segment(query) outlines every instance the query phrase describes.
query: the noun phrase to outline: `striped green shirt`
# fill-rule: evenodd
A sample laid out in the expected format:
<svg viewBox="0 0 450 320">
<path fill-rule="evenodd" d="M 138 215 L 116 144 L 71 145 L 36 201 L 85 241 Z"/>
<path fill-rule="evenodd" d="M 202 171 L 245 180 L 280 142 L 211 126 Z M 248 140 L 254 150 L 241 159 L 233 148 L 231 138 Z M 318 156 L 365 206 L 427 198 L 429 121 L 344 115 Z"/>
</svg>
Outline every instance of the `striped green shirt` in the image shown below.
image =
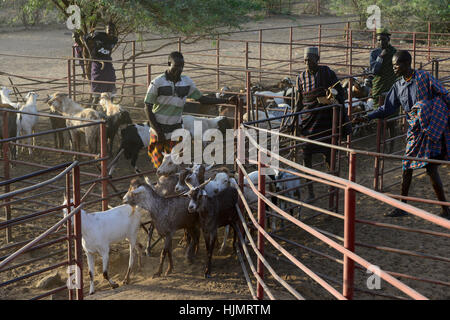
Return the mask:
<svg viewBox="0 0 450 320">
<path fill-rule="evenodd" d="M 188 76 L 181 75 L 181 80 L 174 84 L 172 81 L 167 80 L 166 74 L 162 74 L 152 81 L 147 91 L 144 103 L 153 104 L 152 112 L 153 112 L 158 123 L 169 125 L 177 124 L 182 122 L 182 114 L 187 97 L 195 100 L 199 99 L 202 95 L 193 82 Z M 166 138 L 168 136 L 171 134 L 166 134 Z"/>
</svg>

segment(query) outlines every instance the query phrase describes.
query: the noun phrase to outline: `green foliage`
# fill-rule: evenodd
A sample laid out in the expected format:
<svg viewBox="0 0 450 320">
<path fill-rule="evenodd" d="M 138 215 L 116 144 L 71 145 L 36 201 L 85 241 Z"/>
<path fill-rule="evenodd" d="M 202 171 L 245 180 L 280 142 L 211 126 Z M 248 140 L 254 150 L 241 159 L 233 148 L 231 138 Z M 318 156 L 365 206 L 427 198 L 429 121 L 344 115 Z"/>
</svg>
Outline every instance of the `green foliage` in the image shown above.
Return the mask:
<svg viewBox="0 0 450 320">
<path fill-rule="evenodd" d="M 432 32 L 449 32 L 450 24 L 446 23 L 450 20 L 450 5 L 448 0 L 398 0 L 394 1 L 386 0 L 328 0 L 329 9 L 338 14 L 358 14 L 360 21 L 360 27 L 365 28 L 365 23 L 368 17 L 366 10 L 371 5 L 378 5 L 381 10 L 381 14 L 382 26 L 397 30 L 404 30 L 427 31 L 427 21 L 432 21 Z"/>
</svg>

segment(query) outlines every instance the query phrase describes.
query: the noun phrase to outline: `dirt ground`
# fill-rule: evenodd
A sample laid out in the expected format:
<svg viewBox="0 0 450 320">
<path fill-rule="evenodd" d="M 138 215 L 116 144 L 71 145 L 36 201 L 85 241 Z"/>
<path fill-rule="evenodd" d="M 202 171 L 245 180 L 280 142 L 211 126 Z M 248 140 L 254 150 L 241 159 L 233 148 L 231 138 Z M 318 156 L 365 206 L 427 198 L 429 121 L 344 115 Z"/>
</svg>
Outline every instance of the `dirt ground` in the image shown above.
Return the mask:
<svg viewBox="0 0 450 320">
<path fill-rule="evenodd" d="M 131 283 L 112 290 L 102 278 L 100 257 L 96 261 L 96 294 L 85 299 L 128 300 L 152 299 L 175 300 L 189 299 L 200 300 L 239 300 L 252 298 L 238 260 L 232 251 L 230 238 L 224 255 L 214 255 L 212 279 L 203 279 L 203 265 L 205 258 L 205 249 L 202 241 L 197 260 L 189 265 L 184 258 L 184 249 L 177 245 L 183 234 L 179 231 L 173 240 L 175 269 L 173 274 L 155 279 L 151 278 L 158 264 L 161 243 L 157 244 L 150 257 L 142 256 L 142 268 L 132 274 Z M 356 241 L 365 246 L 357 246 L 356 253 L 385 270 L 436 280 L 449 284 L 448 253 L 449 244 L 448 231 L 411 216 L 400 218 L 387 218 L 382 215 L 390 207 L 358 194 L 357 201 L 357 219 L 447 233 L 446 238 L 362 224 L 356 225 Z M 57 57 L 69 56 L 68 48 L 71 44 L 70 34 L 65 29 L 45 27 L 37 30 L 4 32 L 0 33 L 1 53 Z M 289 263 L 270 244 L 266 244 L 268 260 L 279 275 L 307 299 L 331 299 L 334 298 L 303 272 Z M 64 61 L 45 59 L 37 63 L 31 59 L 20 59 L 0 55 L 0 71 L 22 75 L 35 75 L 52 78 L 65 76 L 67 67 Z M 342 265 L 303 249 L 295 248 L 291 243 L 280 241 L 283 246 L 305 265 L 328 279 L 330 283 L 340 292 L 342 287 L 333 283 L 333 279 L 342 282 Z M 338 260 L 343 256 L 299 228 L 291 225 L 275 234 L 310 248 L 324 252 Z M 40 275 L 0 288 L 0 299 L 27 299 L 44 292 L 36 287 L 37 282 L 49 273 Z M 303 207 L 301 219 L 311 226 L 343 238 L 344 231 L 343 220 L 323 215 L 313 218 L 314 211 Z M 62 213 L 56 213 L 26 225 L 13 227 L 14 242 L 34 238 L 59 220 Z M 335 17 L 314 17 L 303 16 L 296 19 L 282 17 L 274 17 L 245 26 L 252 29 L 336 21 Z M 112 245 L 109 273 L 114 281 L 119 282 L 125 274 L 128 261 L 127 243 Z M 13 206 L 13 218 L 48 208 L 47 204 L 60 205 L 62 193 L 41 196 L 37 202 L 24 202 Z M 450 299 L 450 289 L 446 286 L 401 278 L 404 282 L 431 299 Z M 60 261 L 66 255 L 63 251 L 50 258 L 10 271 L 0 272 L 0 282 L 19 276 Z M 70 157 L 48 152 L 37 151 L 32 157 L 22 151 L 19 160 L 51 165 L 71 161 Z M 359 156 L 356 176 L 359 183 L 372 188 L 373 159 Z M 415 179 L 409 195 L 436 199 L 426 175 L 421 175 Z M 294 299 L 267 272 L 267 283 L 276 299 Z M 24 254 L 16 263 L 62 250 L 65 246 L 55 245 L 33 252 Z M 429 256 L 425 259 L 385 251 L 377 251 L 367 246 L 374 246 L 407 250 Z M 367 290 L 366 283 L 368 275 L 365 270 L 356 270 L 355 287 Z M 121 176 L 134 173 L 127 160 L 122 159 L 113 176 Z M 11 177 L 18 176 L 38 170 L 29 166 L 19 165 L 12 169 Z M 382 280 L 381 288 L 377 293 L 406 297 Z M 441 167 L 440 172 L 447 194 L 450 189 L 450 172 L 448 167 Z M 386 177 L 385 186 L 400 181 L 400 171 L 396 170 Z M 149 170 L 151 165 L 142 151 L 138 163 L 140 169 Z M 374 296 L 359 291 L 355 293 L 355 299 L 387 299 L 382 296 Z M 36 138 L 39 145 L 53 146 L 52 136 Z M 417 206 L 436 214 L 440 212 L 438 207 L 423 204 Z M 361 149 L 366 149 L 375 142 L 371 139 L 355 145 Z M 138 122 L 144 119 L 143 113 L 136 109 L 133 113 L 133 119 Z M 202 89 L 215 90 L 213 85 L 206 81 L 197 85 Z M 347 164 L 344 158 L 341 164 L 341 176 L 347 177 Z M 129 180 L 115 184 L 118 190 L 126 190 Z M 39 132 L 50 128 L 47 121 L 40 120 Z M 325 198 L 318 201 L 318 206 L 326 209 L 329 201 Z M 0 232 L 0 249 L 6 245 L 4 240 L 5 230 Z M 87 295 L 89 279 L 85 268 L 84 276 L 85 290 Z M 281 36 L 276 30 L 268 34 L 274 41 Z M 53 299 L 67 299 L 66 293 L 53 295 Z M 386 191 L 398 194 L 399 185 L 395 185 Z M 67 276 L 65 269 L 59 267 L 58 272 L 64 280 Z M 81 169 L 87 172 L 99 173 L 93 166 Z M 317 194 L 327 191 L 328 187 L 316 186 Z M 401 150 L 404 146 L 403 141 L 398 141 L 395 150 Z M 118 196 L 109 203 L 114 206 L 121 202 Z M 386 162 L 386 170 L 400 163 Z M 1 85 L 8 85 L 6 77 L 0 77 Z M 142 231 L 139 235 L 140 242 L 144 244 L 145 236 Z M 41 181 L 55 174 L 32 179 Z M 39 110 L 48 108 L 45 104 L 39 103 Z M 341 198 L 339 213 L 343 214 L 343 204 Z M 98 206 L 90 206 L 91 210 L 100 210 Z M 277 50 L 273 48 L 272 56 L 277 56 Z M 10 252 L 2 250 L 0 256 Z M 17 188 L 26 186 L 18 183 Z M 101 193 L 97 187 L 94 192 Z M 65 185 L 61 181 L 58 186 Z"/>
</svg>

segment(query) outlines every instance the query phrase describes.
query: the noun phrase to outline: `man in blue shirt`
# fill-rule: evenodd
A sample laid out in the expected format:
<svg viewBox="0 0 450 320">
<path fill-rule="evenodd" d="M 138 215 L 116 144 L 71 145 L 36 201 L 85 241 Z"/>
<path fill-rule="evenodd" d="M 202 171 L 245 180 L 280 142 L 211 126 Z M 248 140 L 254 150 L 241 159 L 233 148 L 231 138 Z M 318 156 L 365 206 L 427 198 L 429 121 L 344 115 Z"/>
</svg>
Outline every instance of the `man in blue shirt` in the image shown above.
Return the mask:
<svg viewBox="0 0 450 320">
<path fill-rule="evenodd" d="M 450 115 L 449 111 L 450 101 L 450 94 L 437 79 L 431 76 L 428 72 L 411 68 L 411 56 L 408 51 L 397 51 L 392 60 L 393 68 L 396 75 L 401 77 L 393 86 L 387 95 L 384 105 L 365 116 L 356 118 L 354 122 L 366 122 L 378 118 L 384 118 L 396 112 L 402 106 L 405 111 L 407 120 L 409 125 L 407 135 L 406 156 L 412 157 L 450 161 Z M 446 202 L 445 192 L 438 171 L 438 164 L 430 163 L 423 161 L 414 161 L 404 160 L 403 165 L 401 195 L 407 197 L 412 178 L 413 170 L 420 168 L 425 168 L 430 178 L 432 186 L 439 201 Z M 396 209 L 385 216 L 395 217 L 407 215 L 404 211 Z M 448 206 L 442 206 L 441 216 L 450 219 L 450 210 Z"/>
</svg>

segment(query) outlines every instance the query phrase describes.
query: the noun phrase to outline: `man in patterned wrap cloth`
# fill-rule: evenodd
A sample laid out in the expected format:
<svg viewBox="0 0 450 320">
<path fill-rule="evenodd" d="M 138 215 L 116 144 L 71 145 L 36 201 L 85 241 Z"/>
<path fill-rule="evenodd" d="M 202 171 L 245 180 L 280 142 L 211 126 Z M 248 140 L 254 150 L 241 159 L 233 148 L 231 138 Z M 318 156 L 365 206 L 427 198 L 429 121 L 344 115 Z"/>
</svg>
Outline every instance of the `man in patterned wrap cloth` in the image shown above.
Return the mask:
<svg viewBox="0 0 450 320">
<path fill-rule="evenodd" d="M 407 143 L 405 155 L 411 157 L 442 160 L 449 161 L 450 147 L 450 114 L 449 110 L 450 102 L 450 94 L 439 81 L 426 71 L 411 69 L 412 58 L 408 51 L 397 51 L 392 60 L 393 68 L 397 76 L 401 76 L 388 93 L 384 105 L 365 116 L 356 119 L 356 122 L 367 121 L 378 118 L 384 118 L 394 113 L 402 106 L 405 111 L 409 126 L 407 133 Z M 445 194 L 438 170 L 439 164 L 429 163 L 425 161 L 415 161 L 403 160 L 401 195 L 407 197 L 414 169 L 425 168 L 437 197 L 439 201 L 446 202 Z M 406 212 L 396 208 L 384 216 L 394 217 L 405 216 Z M 442 205 L 441 216 L 450 219 L 450 208 Z"/>
<path fill-rule="evenodd" d="M 327 89 L 333 86 L 337 92 L 336 99 L 338 103 L 343 105 L 345 101 L 345 93 L 334 72 L 327 66 L 319 65 L 319 52 L 317 47 L 307 47 L 304 51 L 304 58 L 306 70 L 298 75 L 296 81 L 296 106 L 294 112 L 322 107 L 330 103 L 319 102 L 318 98 L 326 97 L 326 93 Z M 333 120 L 333 108 L 305 113 L 301 115 L 301 123 L 295 129 L 298 136 L 310 137 L 315 140 L 331 135 L 332 124 Z M 328 168 L 330 167 L 331 149 L 313 144 L 307 144 L 302 147 L 303 153 L 303 165 L 310 168 L 312 167 L 312 155 L 316 153 L 320 153 L 324 155 Z M 348 123 L 341 129 L 344 136 L 349 134 L 351 130 L 351 123 L 349 123 L 348 117 L 344 111 L 344 107 L 341 108 L 343 123 Z M 308 184 L 308 199 L 316 198 L 313 191 L 313 184 Z M 327 143 L 331 143 L 331 138 L 320 141 Z"/>
<path fill-rule="evenodd" d="M 397 50 L 390 44 L 390 37 L 391 35 L 387 29 L 383 28 L 378 28 L 376 32 L 378 48 L 370 52 L 370 71 L 373 75 L 372 86 L 372 94 L 374 101 L 374 108 L 377 109 L 384 104 L 385 95 L 389 91 L 396 81 L 397 77 L 393 71 L 392 60 L 393 56 Z M 390 137 L 395 136 L 397 121 L 389 121 L 387 127 Z M 389 144 L 388 153 L 392 153 L 394 148 L 395 141 L 393 139 Z M 398 112 L 390 116 L 393 117 L 397 116 Z"/>
<path fill-rule="evenodd" d="M 203 104 L 221 104 L 234 102 L 236 98 L 232 97 L 229 99 L 221 99 L 205 96 L 199 91 L 192 80 L 187 76 L 181 74 L 184 67 L 184 56 L 179 52 L 171 52 L 168 58 L 168 68 L 165 73 L 152 80 L 147 92 L 145 99 L 145 111 L 151 126 L 150 133 L 150 142 L 148 148 L 148 155 L 156 169 L 161 165 L 163 158 L 163 153 L 170 153 L 172 149 L 179 141 L 171 141 L 172 132 L 182 127 L 182 114 L 187 98 L 194 99 Z"/>
</svg>

